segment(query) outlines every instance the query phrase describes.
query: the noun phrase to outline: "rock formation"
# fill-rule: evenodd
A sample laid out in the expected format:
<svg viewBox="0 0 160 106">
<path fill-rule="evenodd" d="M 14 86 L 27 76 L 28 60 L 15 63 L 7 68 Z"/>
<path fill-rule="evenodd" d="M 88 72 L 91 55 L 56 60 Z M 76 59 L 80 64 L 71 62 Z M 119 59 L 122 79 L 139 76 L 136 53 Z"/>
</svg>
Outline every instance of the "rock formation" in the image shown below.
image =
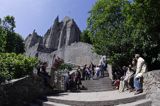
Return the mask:
<svg viewBox="0 0 160 106">
<path fill-rule="evenodd" d="M 28 36 L 25 41 L 26 55 L 34 57 L 35 56 L 39 58 L 40 60 L 44 61 L 48 61 L 49 65 L 51 66 L 54 55 L 56 55 L 63 59 L 65 63 L 69 63 L 73 64 L 78 65 L 90 64 L 90 62 L 96 63 L 97 65 L 100 58 L 100 56 L 95 53 L 93 53 L 92 49 L 92 45 L 90 45 L 86 43 L 79 42 L 80 40 L 80 35 L 81 33 L 79 29 L 74 20 L 68 17 L 65 17 L 60 23 L 58 16 L 55 20 L 53 25 L 48 30 L 45 34 L 44 37 L 39 36 L 34 29 L 33 33 Z"/>
<path fill-rule="evenodd" d="M 38 35 L 35 31 L 35 29 L 32 34 L 29 34 L 27 38 L 25 40 L 25 48 L 26 50 L 30 48 L 36 44 L 38 43 L 42 43 L 42 37 Z"/>
<path fill-rule="evenodd" d="M 72 44 L 70 43 L 78 42 L 80 39 L 80 35 L 81 33 L 79 29 L 74 20 L 68 17 L 66 17 L 62 20 L 64 21 L 59 22 L 59 18 L 57 17 L 55 20 L 53 25 L 48 30 L 44 36 L 44 37 L 39 36 L 34 29 L 33 33 L 28 36 L 25 41 L 25 45 L 26 51 L 30 51 L 30 52 L 34 51 L 31 49 L 31 51 L 29 49 L 36 45 L 37 46 L 36 50 L 42 52 L 52 52 L 59 49 L 63 47 Z M 32 53 L 30 53 L 26 55 L 32 55 Z"/>
</svg>

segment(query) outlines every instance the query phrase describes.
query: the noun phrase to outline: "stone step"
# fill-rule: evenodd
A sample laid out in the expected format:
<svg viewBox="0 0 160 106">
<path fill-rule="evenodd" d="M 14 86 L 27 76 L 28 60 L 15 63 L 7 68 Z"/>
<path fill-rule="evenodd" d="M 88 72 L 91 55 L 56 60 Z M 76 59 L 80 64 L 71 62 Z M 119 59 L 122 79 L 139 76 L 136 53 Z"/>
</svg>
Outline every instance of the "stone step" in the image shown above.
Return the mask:
<svg viewBox="0 0 160 106">
<path fill-rule="evenodd" d="M 113 87 L 103 86 L 87 86 L 88 90 L 91 89 L 101 89 L 102 88 L 108 90 L 109 89 L 113 89 Z"/>
<path fill-rule="evenodd" d="M 69 105 L 58 103 L 52 102 L 46 101 L 48 102 L 44 102 L 43 105 L 44 106 L 71 106 Z"/>
<path fill-rule="evenodd" d="M 136 101 L 131 103 L 123 104 L 115 105 L 118 106 L 152 106 L 152 101 L 149 99 L 141 99 L 143 100 Z"/>
<path fill-rule="evenodd" d="M 94 90 L 91 89 L 86 91 L 85 90 L 80 92 L 99 92 L 106 91 L 106 89 L 101 89 L 97 90 L 93 89 Z M 112 90 L 111 88 L 110 90 Z"/>
<path fill-rule="evenodd" d="M 109 85 L 107 84 L 111 85 L 111 82 L 104 82 L 106 81 L 102 82 L 103 81 L 99 82 L 101 81 L 97 82 L 96 81 L 92 82 L 82 82 L 83 85 Z"/>
<path fill-rule="evenodd" d="M 91 80 L 93 79 L 89 80 L 82 81 L 82 85 L 83 85 L 88 89 L 86 90 L 81 91 L 83 92 L 93 92 L 108 91 L 113 90 L 112 83 L 111 85 L 111 80 L 107 77 L 102 77 L 104 78 L 100 78 L 96 80 Z"/>
<path fill-rule="evenodd" d="M 47 97 L 48 99 L 48 101 L 52 102 L 61 103 L 74 106 L 112 106 L 121 104 L 125 104 L 138 101 L 139 100 L 145 99 L 146 95 L 145 93 L 140 94 L 136 95 L 129 93 L 120 93 L 117 91 L 106 91 L 104 92 L 95 92 L 79 93 L 63 93 L 57 96 L 51 96 Z"/>
<path fill-rule="evenodd" d="M 94 90 L 101 89 L 106 89 L 106 91 L 109 90 L 113 90 L 113 87 L 103 86 L 96 86 L 98 87 L 94 86 L 89 86 L 87 87 L 89 91 L 90 90 L 92 89 L 92 90 L 96 89 Z"/>
<path fill-rule="evenodd" d="M 96 86 L 94 87 L 99 86 L 113 86 L 110 84 L 83 84 L 81 85 L 93 87 Z"/>
</svg>

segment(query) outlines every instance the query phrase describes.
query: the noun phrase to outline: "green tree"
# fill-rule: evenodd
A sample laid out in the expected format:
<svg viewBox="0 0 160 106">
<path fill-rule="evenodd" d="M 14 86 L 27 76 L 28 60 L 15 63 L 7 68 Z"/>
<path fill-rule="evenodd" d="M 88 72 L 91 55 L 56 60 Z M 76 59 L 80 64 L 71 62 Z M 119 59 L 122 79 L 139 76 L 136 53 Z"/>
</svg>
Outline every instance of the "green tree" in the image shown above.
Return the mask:
<svg viewBox="0 0 160 106">
<path fill-rule="evenodd" d="M 125 18 L 123 14 L 122 13 L 123 8 L 122 7 L 128 3 L 130 2 L 123 0 L 99 0 L 95 5 L 90 12 L 90 16 L 88 19 L 88 26 L 89 34 L 96 52 L 99 54 L 105 55 L 109 56 L 113 64 L 125 64 L 129 61 L 125 61 L 123 62 L 118 60 L 127 60 L 125 59 L 129 57 L 128 55 L 130 55 L 127 53 L 130 48 L 130 43 L 131 41 L 130 36 L 125 33 L 124 24 Z"/>
<path fill-rule="evenodd" d="M 99 0 L 93 7 L 91 11 L 90 10 L 90 15 L 88 19 L 88 25 L 89 35 L 93 43 L 95 50 L 98 54 L 104 54 L 108 56 L 112 62 L 113 64 L 121 66 L 124 65 L 128 64 L 135 53 L 139 53 L 143 55 L 146 60 L 148 64 L 148 66 L 152 66 L 151 67 L 150 69 L 154 68 L 158 68 L 158 64 L 160 60 L 160 30 L 158 30 L 160 25 L 160 11 L 159 13 L 160 8 L 160 6 L 159 8 L 160 3 L 159 1 L 147 0 L 134 0 L 130 2 L 131 1 L 125 0 Z"/>
<path fill-rule="evenodd" d="M 160 51 L 160 35 L 159 37 L 160 31 L 158 30 L 160 27 L 160 19 L 159 21 L 160 16 L 160 12 L 158 12 L 160 3 L 159 1 L 147 0 L 134 0 L 130 7 L 126 12 L 131 14 L 126 14 L 126 24 L 128 27 L 128 29 L 131 29 L 131 34 L 133 41 L 134 47 L 136 52 L 140 52 L 143 55 L 147 62 L 150 69 L 150 70 L 156 68 L 160 68 L 158 64 L 160 60 L 159 61 Z"/>
<path fill-rule="evenodd" d="M 19 34 L 15 33 L 14 28 L 16 27 L 15 22 L 15 18 L 12 16 L 6 16 L 2 21 L 2 27 L 4 32 L 5 30 L 6 34 L 5 38 L 6 40 L 5 47 L 2 47 L 6 49 L 4 51 L 9 53 L 13 52 L 18 53 L 23 53 L 24 51 L 24 45 L 23 41 L 24 41 L 23 39 Z"/>
<path fill-rule="evenodd" d="M 20 53 L 24 53 L 25 52 L 24 47 L 24 41 L 22 37 L 17 33 L 15 33 L 15 43 L 16 41 L 15 46 L 15 51 L 14 52 L 19 54 Z"/>
<path fill-rule="evenodd" d="M 3 26 L 5 29 L 10 31 L 13 32 L 15 27 L 16 27 L 15 22 L 15 18 L 12 16 L 8 16 L 10 15 L 6 16 L 5 15 L 3 22 Z"/>
<path fill-rule="evenodd" d="M 5 51 L 6 39 L 6 32 L 3 28 L 2 25 L 2 21 L 0 17 L 0 52 L 4 52 Z"/>
<path fill-rule="evenodd" d="M 23 44 L 24 41 L 22 37 L 18 34 L 14 32 L 7 31 L 6 42 L 7 40 L 6 44 L 5 51 L 9 53 L 13 53 L 11 52 L 18 53 L 24 53 L 24 42 Z"/>
<path fill-rule="evenodd" d="M 92 44 L 91 40 L 89 36 L 89 31 L 88 30 L 84 30 L 81 34 L 80 39 L 81 42 L 83 42 L 87 43 Z"/>
</svg>

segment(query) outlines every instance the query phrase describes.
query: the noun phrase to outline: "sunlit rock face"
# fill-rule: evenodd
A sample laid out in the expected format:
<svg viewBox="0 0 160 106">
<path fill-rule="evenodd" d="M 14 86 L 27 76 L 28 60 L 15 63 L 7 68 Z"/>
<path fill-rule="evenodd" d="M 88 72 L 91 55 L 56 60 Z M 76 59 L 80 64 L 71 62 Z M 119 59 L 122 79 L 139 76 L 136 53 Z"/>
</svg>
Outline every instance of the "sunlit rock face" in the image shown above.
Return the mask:
<svg viewBox="0 0 160 106">
<path fill-rule="evenodd" d="M 79 29 L 74 20 L 68 17 L 65 17 L 60 23 L 58 16 L 55 20 L 53 25 L 47 31 L 44 36 L 44 37 L 39 36 L 34 29 L 33 33 L 28 36 L 25 41 L 25 45 L 26 51 L 27 51 L 32 48 L 34 47 L 32 46 L 37 46 L 37 51 L 46 52 L 52 52 L 61 48 L 65 46 L 67 46 L 71 44 L 71 43 L 78 42 L 80 39 L 80 35 L 81 33 Z M 31 54 L 27 54 L 27 55 L 31 55 L 32 53 Z"/>
<path fill-rule="evenodd" d="M 36 33 L 35 30 L 34 30 L 32 34 L 29 34 L 27 38 L 25 40 L 25 48 L 26 50 L 32 47 L 33 46 L 34 46 L 38 43 L 42 43 L 42 39 L 44 39 Z"/>
<path fill-rule="evenodd" d="M 80 40 L 80 36 L 81 32 L 78 27 L 74 20 L 68 17 L 65 17 L 60 23 L 58 16 L 54 21 L 54 23 L 47 31 L 44 35 L 43 37 L 37 34 L 34 29 L 33 33 L 28 36 L 25 41 L 25 46 L 26 50 L 25 54 L 28 56 L 34 57 L 35 56 L 39 58 L 40 60 L 45 61 L 47 61 L 51 66 L 54 55 L 56 55 L 64 60 L 65 63 L 69 63 L 79 65 L 89 64 L 92 62 L 96 64 L 98 64 L 98 62 L 100 58 L 100 56 L 93 52 L 92 49 L 92 45 L 85 43 L 79 42 Z"/>
</svg>

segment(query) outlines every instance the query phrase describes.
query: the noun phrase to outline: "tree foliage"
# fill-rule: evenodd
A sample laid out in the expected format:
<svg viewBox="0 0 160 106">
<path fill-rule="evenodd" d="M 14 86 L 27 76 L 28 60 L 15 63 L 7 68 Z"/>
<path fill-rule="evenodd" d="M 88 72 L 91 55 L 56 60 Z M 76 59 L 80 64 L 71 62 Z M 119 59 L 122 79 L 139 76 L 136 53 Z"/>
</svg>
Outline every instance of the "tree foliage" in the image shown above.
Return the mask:
<svg viewBox="0 0 160 106">
<path fill-rule="evenodd" d="M 0 52 L 4 52 L 5 51 L 6 39 L 6 31 L 4 30 L 3 29 L 1 25 L 1 18 L 0 20 Z"/>
<path fill-rule="evenodd" d="M 33 68 L 35 67 L 38 62 L 36 58 L 27 57 L 21 54 L 18 55 L 14 53 L 0 53 L 0 82 L 2 82 L 7 79 L 8 80 L 16 78 L 19 78 L 32 73 Z"/>
<path fill-rule="evenodd" d="M 3 21 L 2 21 L 4 29 L 8 30 L 12 32 L 13 32 L 15 27 L 16 27 L 15 22 L 15 18 L 12 16 L 8 16 L 10 15 L 6 16 L 5 16 Z"/>
<path fill-rule="evenodd" d="M 87 43 L 92 44 L 91 40 L 89 36 L 89 31 L 88 30 L 84 30 L 81 34 L 80 37 L 80 41 L 83 42 Z"/>
<path fill-rule="evenodd" d="M 59 68 L 59 69 L 63 70 L 67 69 L 68 70 L 72 70 L 73 66 L 74 65 L 63 63 L 62 63 Z"/>
<path fill-rule="evenodd" d="M 143 55 L 146 60 L 148 64 L 152 68 L 157 68 L 157 62 L 160 61 L 160 19 L 160 11 L 159 13 L 160 8 L 160 6 L 159 8 L 160 3 L 159 1 L 147 0 L 135 0 L 131 1 L 125 0 L 98 0 L 90 12 L 90 15 L 88 19 L 88 26 L 87 30 L 89 30 L 89 35 L 90 37 L 96 52 L 99 54 L 103 54 L 108 56 L 113 64 L 115 65 L 119 65 L 120 66 L 128 64 L 135 53 L 139 53 Z"/>
<path fill-rule="evenodd" d="M 24 43 L 23 43 L 24 41 L 22 37 L 18 34 L 14 32 L 14 28 L 16 27 L 15 22 L 15 18 L 12 16 L 6 16 L 2 21 L 0 18 L 0 45 L 3 45 L 0 48 L 0 52 L 4 52 L 13 53 L 11 52 L 18 53 L 23 53 L 24 51 Z"/>
</svg>

